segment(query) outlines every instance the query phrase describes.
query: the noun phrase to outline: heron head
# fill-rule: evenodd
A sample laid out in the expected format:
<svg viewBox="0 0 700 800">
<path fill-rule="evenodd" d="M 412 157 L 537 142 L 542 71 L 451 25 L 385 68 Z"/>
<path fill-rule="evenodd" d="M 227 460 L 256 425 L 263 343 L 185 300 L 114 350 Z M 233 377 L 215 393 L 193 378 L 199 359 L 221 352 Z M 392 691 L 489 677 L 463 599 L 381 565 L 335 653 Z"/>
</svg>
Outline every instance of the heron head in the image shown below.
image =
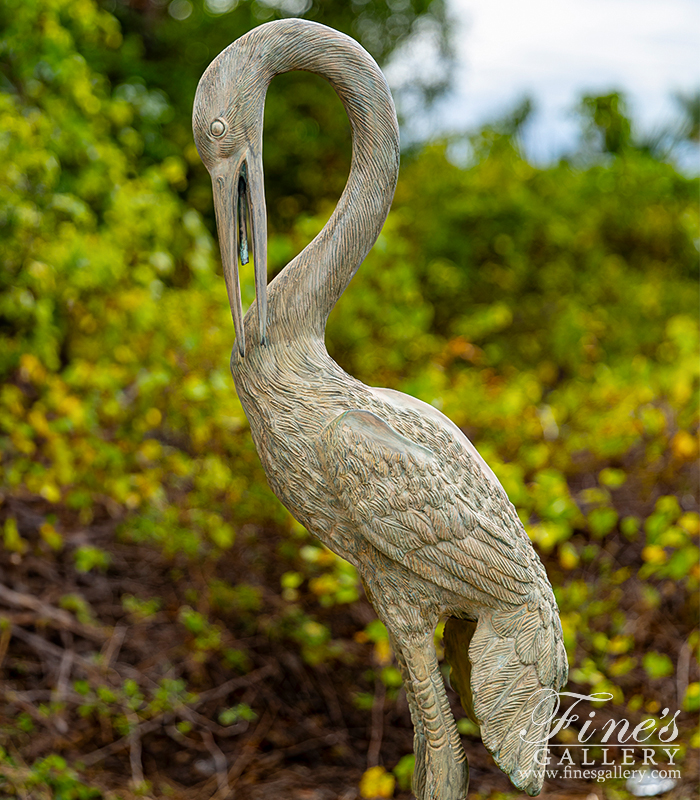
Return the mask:
<svg viewBox="0 0 700 800">
<path fill-rule="evenodd" d="M 200 80 L 195 97 L 193 116 L 193 133 L 198 152 L 212 179 L 214 204 L 223 267 L 239 352 L 244 357 L 246 347 L 242 309 L 238 260 L 243 264 L 248 262 L 250 242 L 254 264 L 260 338 L 261 343 L 265 343 L 267 306 L 267 231 L 262 162 L 263 108 L 266 84 L 257 71 L 251 69 L 250 55 L 243 39 L 239 40 L 222 52 L 210 65 Z"/>
</svg>

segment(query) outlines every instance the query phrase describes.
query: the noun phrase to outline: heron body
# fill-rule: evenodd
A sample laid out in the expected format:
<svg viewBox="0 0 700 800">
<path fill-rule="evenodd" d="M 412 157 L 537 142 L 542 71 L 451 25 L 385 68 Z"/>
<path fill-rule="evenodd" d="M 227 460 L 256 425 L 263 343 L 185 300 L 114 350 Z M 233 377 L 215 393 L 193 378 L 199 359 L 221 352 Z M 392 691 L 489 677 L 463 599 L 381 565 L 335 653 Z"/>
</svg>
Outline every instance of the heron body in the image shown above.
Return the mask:
<svg viewBox="0 0 700 800">
<path fill-rule="evenodd" d="M 370 600 L 387 629 L 404 681 L 415 732 L 414 791 L 419 800 L 462 800 L 467 792 L 469 770 L 435 655 L 433 633 L 439 620 L 446 618 L 445 645 L 454 685 L 468 714 L 480 725 L 483 742 L 515 785 L 534 795 L 542 788 L 544 768 L 542 757 L 557 692 L 566 680 L 567 668 L 556 604 L 545 572 L 503 488 L 463 432 L 435 408 L 398 392 L 366 386 L 346 373 L 329 356 L 323 342 L 327 317 L 379 234 L 390 205 L 398 172 L 398 129 L 393 103 L 382 73 L 368 54 L 352 39 L 316 23 L 292 18 L 260 26 L 232 44 L 212 62 L 197 88 L 193 126 L 198 150 L 212 177 L 223 264 L 237 339 L 230 366 L 270 486 L 288 510 L 329 548 L 356 566 Z M 346 107 L 353 131 L 353 153 L 349 181 L 331 218 L 319 235 L 267 287 L 265 210 L 262 177 L 262 115 L 266 88 L 274 75 L 294 69 L 310 70 L 330 80 Z M 255 265 L 257 303 L 242 316 L 237 259 L 245 260 L 249 230 Z"/>
</svg>

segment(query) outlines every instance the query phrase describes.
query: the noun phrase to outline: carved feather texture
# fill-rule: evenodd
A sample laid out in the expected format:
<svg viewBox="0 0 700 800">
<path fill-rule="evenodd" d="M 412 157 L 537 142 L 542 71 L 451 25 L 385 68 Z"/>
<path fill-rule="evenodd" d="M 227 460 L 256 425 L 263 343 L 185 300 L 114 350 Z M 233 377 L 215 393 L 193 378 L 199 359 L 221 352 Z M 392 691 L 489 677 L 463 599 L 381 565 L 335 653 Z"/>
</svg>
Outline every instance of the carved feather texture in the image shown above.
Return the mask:
<svg viewBox="0 0 700 800">
<path fill-rule="evenodd" d="M 509 774 L 514 785 L 532 795 L 541 792 L 544 776 L 544 756 L 551 717 L 554 707 L 554 693 L 566 682 L 567 670 L 558 616 L 552 615 L 547 628 L 539 611 L 528 611 L 527 605 L 515 611 L 498 612 L 481 618 L 469 651 L 472 668 L 472 685 L 475 713 L 481 728 L 483 741 L 501 768 Z M 552 690 L 551 697 L 543 701 L 543 689 Z M 543 647 L 536 644 L 542 641 L 549 643 Z M 498 664 L 498 669 L 493 669 L 494 662 Z"/>
<path fill-rule="evenodd" d="M 431 583 L 464 597 L 464 613 L 478 617 L 477 627 L 463 636 L 463 646 L 468 647 L 469 669 L 465 664 L 466 653 L 459 653 L 459 637 L 454 634 L 456 621 L 448 620 L 450 640 L 446 656 L 455 669 L 455 687 L 481 727 L 483 742 L 516 786 L 533 795 L 541 790 L 545 768 L 534 759 L 548 733 L 548 719 L 532 720 L 542 689 L 559 690 L 567 678 L 561 629 L 552 593 L 529 541 L 525 542 L 523 529 L 506 507 L 497 517 L 500 523 L 494 536 L 495 525 L 468 503 L 466 493 L 455 494 L 450 487 L 460 484 L 461 472 L 471 464 L 464 454 L 435 470 L 436 457 L 425 445 L 417 446 L 370 412 L 349 410 L 335 419 L 323 432 L 318 447 L 319 455 L 340 501 L 352 517 L 363 523 L 358 529 L 376 548 Z"/>
<path fill-rule="evenodd" d="M 463 499 L 452 491 L 452 486 L 461 484 L 460 477 L 470 465 L 463 455 L 447 464 L 441 459 L 442 470 L 435 469 L 436 458 L 429 449 L 396 432 L 372 412 L 349 411 L 335 419 L 322 434 L 318 452 L 338 497 L 351 514 L 364 522 L 362 533 L 381 551 L 389 555 L 388 548 L 403 548 L 403 563 L 423 578 L 486 607 L 497 607 L 501 604 L 521 605 L 532 590 L 534 552 L 510 514 L 511 528 L 497 536 L 488 536 L 492 525 Z M 386 523 L 401 523 L 401 535 L 396 527 L 391 536 L 386 536 Z M 461 521 L 465 519 L 477 521 L 469 531 L 465 529 Z"/>
</svg>

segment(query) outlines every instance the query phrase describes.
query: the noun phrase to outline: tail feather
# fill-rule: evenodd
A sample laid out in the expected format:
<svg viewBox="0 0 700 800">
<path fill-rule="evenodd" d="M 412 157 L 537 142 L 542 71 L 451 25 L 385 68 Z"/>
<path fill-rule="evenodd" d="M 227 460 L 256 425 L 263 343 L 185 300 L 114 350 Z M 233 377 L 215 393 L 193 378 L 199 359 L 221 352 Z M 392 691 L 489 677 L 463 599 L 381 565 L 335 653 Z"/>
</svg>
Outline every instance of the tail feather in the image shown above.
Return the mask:
<svg viewBox="0 0 700 800">
<path fill-rule="evenodd" d="M 541 640 L 537 649 L 537 668 L 538 676 L 542 685 L 548 687 L 554 685 L 558 660 L 556 656 L 555 632 L 552 625 L 547 628 L 542 628 L 540 634 Z"/>
<path fill-rule="evenodd" d="M 523 738 L 519 736 L 509 736 L 503 743 L 499 751 L 500 766 L 509 774 L 517 768 L 520 759 L 524 744 Z M 529 723 L 530 717 L 527 707 L 523 705 L 510 721 L 514 730 L 519 732 L 525 729 Z"/>
<path fill-rule="evenodd" d="M 517 609 L 483 612 L 475 629 L 473 622 L 449 618 L 445 628 L 445 655 L 452 669 L 451 678 L 466 711 L 480 725 L 483 742 L 503 771 L 507 773 L 516 787 L 533 796 L 541 791 L 544 779 L 544 754 L 557 692 L 566 681 L 568 669 L 559 619 L 548 599 L 530 596 L 526 604 Z M 464 682 L 470 683 L 468 692 Z"/>
<path fill-rule="evenodd" d="M 498 685 L 494 693 L 481 691 L 475 698 L 475 709 L 478 719 L 481 720 L 482 738 L 487 748 L 493 753 L 498 753 L 513 732 L 518 733 L 521 728 L 516 731 L 513 726 L 513 720 L 528 703 L 529 699 L 539 688 L 533 668 L 525 670 L 514 669 L 510 670 L 514 675 L 507 683 Z"/>
</svg>

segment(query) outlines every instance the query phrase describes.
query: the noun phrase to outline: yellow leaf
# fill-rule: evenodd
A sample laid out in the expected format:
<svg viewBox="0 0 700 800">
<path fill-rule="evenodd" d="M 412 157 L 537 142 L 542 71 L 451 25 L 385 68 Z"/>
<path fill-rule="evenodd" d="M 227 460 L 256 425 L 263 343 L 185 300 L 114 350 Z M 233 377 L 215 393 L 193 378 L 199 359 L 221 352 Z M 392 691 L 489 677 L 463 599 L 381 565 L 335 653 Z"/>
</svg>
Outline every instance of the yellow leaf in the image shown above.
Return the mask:
<svg viewBox="0 0 700 800">
<path fill-rule="evenodd" d="M 27 414 L 27 420 L 37 434 L 47 438 L 51 436 L 51 432 L 48 423 L 44 414 L 41 410 L 35 407 Z"/>
<path fill-rule="evenodd" d="M 393 797 L 395 783 L 395 779 L 393 775 L 380 766 L 376 766 L 368 769 L 362 776 L 359 787 L 361 796 L 367 800 L 375 800 L 378 798 L 389 798 Z"/>
<path fill-rule="evenodd" d="M 569 542 L 565 542 L 560 545 L 559 552 L 559 560 L 562 567 L 567 570 L 572 570 L 579 564 L 579 556 L 574 546 Z"/>
<path fill-rule="evenodd" d="M 54 526 L 47 522 L 41 525 L 39 530 L 41 537 L 53 550 L 57 551 L 61 549 L 63 545 L 63 537 L 55 530 Z"/>
<path fill-rule="evenodd" d="M 678 525 L 685 529 L 689 533 L 692 535 L 697 535 L 700 531 L 700 516 L 696 513 L 692 512 L 688 512 L 681 517 L 678 521 Z"/>
<path fill-rule="evenodd" d="M 58 503 L 61 499 L 61 493 L 57 486 L 53 483 L 45 483 L 40 490 L 40 494 L 47 500 L 52 503 Z"/>
<path fill-rule="evenodd" d="M 666 551 L 661 547 L 657 545 L 649 545 L 642 549 L 642 557 L 646 562 L 657 565 L 665 563 L 667 559 Z"/>
<path fill-rule="evenodd" d="M 152 407 L 147 411 L 145 415 L 145 419 L 148 425 L 153 428 L 157 427 L 161 423 L 162 415 L 159 409 Z"/>
<path fill-rule="evenodd" d="M 697 441 L 695 437 L 691 435 L 688 431 L 680 430 L 674 436 L 671 442 L 671 448 L 675 457 L 681 460 L 690 460 L 696 457 L 698 449 Z"/>
<path fill-rule="evenodd" d="M 67 395 L 61 402 L 59 406 L 59 412 L 69 417 L 71 421 L 77 425 L 82 423 L 84 416 L 84 408 L 79 398 L 72 395 Z"/>
<path fill-rule="evenodd" d="M 378 663 L 383 666 L 390 664 L 392 659 L 392 654 L 390 645 L 388 640 L 383 639 L 376 642 L 374 650 L 375 656 Z"/>
<path fill-rule="evenodd" d="M 28 544 L 18 532 L 17 524 L 14 517 L 9 517 L 5 520 L 4 527 L 4 545 L 6 549 L 12 552 L 21 554 L 25 553 L 28 548 Z"/>
<path fill-rule="evenodd" d="M 33 354 L 25 353 L 20 360 L 20 368 L 22 373 L 22 377 L 26 380 L 38 383 L 44 381 L 46 374 L 46 370 L 37 358 Z"/>
<path fill-rule="evenodd" d="M 26 455 L 32 455 L 36 450 L 36 446 L 34 442 L 17 429 L 16 429 L 11 432 L 10 437 L 13 444 L 19 451 Z"/>
<path fill-rule="evenodd" d="M 133 353 L 127 346 L 122 344 L 117 346 L 114 350 L 114 356 L 118 362 L 123 363 L 129 363 L 133 361 L 135 357 Z"/>
</svg>

